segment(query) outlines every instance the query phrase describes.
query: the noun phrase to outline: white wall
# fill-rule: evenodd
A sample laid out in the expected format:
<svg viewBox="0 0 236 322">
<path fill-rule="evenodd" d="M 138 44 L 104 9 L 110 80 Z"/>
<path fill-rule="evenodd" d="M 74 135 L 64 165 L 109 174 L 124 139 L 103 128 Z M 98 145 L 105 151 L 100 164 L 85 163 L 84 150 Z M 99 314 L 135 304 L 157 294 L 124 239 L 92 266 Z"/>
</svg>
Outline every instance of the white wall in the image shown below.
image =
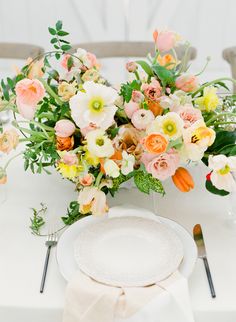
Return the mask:
<svg viewBox="0 0 236 322">
<path fill-rule="evenodd" d="M 208 68 L 205 78 L 216 77 L 230 73 L 229 66 L 222 60 L 222 50 L 229 46 L 236 45 L 236 21 L 235 17 L 236 7 L 236 0 L 117 0 L 0 0 L 0 41 L 14 41 L 35 43 L 50 49 L 47 25 L 53 25 L 57 19 L 63 19 L 66 30 L 70 31 L 72 43 L 76 42 L 106 40 L 121 40 L 125 39 L 138 40 L 151 40 L 153 28 L 168 27 L 180 33 L 184 38 L 189 40 L 198 50 L 198 59 L 193 65 L 194 71 L 200 70 L 203 65 L 207 56 L 211 56 L 212 60 Z"/>
</svg>

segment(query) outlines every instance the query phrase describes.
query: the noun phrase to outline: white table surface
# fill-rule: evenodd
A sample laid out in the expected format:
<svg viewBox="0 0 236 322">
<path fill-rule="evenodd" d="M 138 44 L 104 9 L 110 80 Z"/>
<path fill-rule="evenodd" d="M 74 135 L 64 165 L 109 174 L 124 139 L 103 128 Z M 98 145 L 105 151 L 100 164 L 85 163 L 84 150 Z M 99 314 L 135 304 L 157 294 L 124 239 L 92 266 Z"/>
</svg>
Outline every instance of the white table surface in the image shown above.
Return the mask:
<svg viewBox="0 0 236 322">
<path fill-rule="evenodd" d="M 29 207 L 39 207 L 40 202 L 47 203 L 49 210 L 49 216 L 53 214 L 60 216 L 64 215 L 68 204 L 72 200 L 76 200 L 76 194 L 71 183 L 64 180 L 57 174 L 49 175 L 34 175 L 29 172 L 24 172 L 21 159 L 17 159 L 10 166 L 8 174 L 8 197 L 6 202 L 0 205 L 0 322 L 60 322 L 62 315 L 66 283 L 59 272 L 55 256 L 55 249 L 52 251 L 44 293 L 40 294 L 39 289 L 46 249 L 44 245 L 45 239 L 31 235 L 29 228 L 29 218 L 32 213 Z M 169 180 L 165 185 L 167 194 L 164 198 L 159 197 L 159 215 L 167 217 L 177 221 L 191 232 L 194 224 L 200 223 L 203 227 L 210 265 L 217 295 L 216 300 L 211 298 L 202 260 L 198 260 L 194 271 L 189 279 L 190 293 L 192 305 L 196 322 L 236 322 L 236 230 L 227 225 L 227 197 L 221 198 L 210 194 L 204 188 L 204 176 L 207 171 L 204 166 L 192 168 L 196 184 L 195 191 L 186 194 L 178 192 Z M 110 200 L 110 206 L 127 203 L 152 209 L 152 203 L 150 197 L 140 193 L 133 189 L 129 191 L 122 189 L 115 198 Z M 3 193 L 4 188 L 0 186 L 0 194 Z"/>
</svg>

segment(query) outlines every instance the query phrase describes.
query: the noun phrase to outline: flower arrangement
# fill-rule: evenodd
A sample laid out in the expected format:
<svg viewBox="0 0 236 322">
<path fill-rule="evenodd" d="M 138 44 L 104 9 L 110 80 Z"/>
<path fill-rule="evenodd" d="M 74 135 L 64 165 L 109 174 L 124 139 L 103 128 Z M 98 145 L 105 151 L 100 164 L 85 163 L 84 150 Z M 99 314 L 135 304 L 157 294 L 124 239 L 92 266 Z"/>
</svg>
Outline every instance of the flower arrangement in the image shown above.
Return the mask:
<svg viewBox="0 0 236 322">
<path fill-rule="evenodd" d="M 236 171 L 236 125 L 235 97 L 231 95 L 220 98 L 217 93 L 219 87 L 227 88 L 224 82 L 232 79 L 228 78 L 219 79 L 200 85 L 197 75 L 189 74 L 186 62 L 188 47 L 186 44 L 186 55 L 180 62 L 174 49 L 182 41 L 177 34 L 171 31 L 155 31 L 153 35 L 155 50 L 155 56 L 148 55 L 146 60 L 133 61 L 126 64 L 131 80 L 121 85 L 119 90 L 113 88 L 100 74 L 100 66 L 95 55 L 80 48 L 74 53 L 65 37 L 69 34 L 63 30 L 62 22 L 58 21 L 54 27 L 49 29 L 54 50 L 35 60 L 30 59 L 16 77 L 1 81 L 0 110 L 12 110 L 15 118 L 12 123 L 15 129 L 5 130 L 0 135 L 0 151 L 7 154 L 21 142 L 26 143 L 22 153 L 25 161 L 25 170 L 40 173 L 53 166 L 64 178 L 73 182 L 78 193 L 78 200 L 71 203 L 67 216 L 62 218 L 67 225 L 88 214 L 102 215 L 109 211 L 105 195 L 109 193 L 113 196 L 123 183 L 132 178 L 138 189 L 147 194 L 154 191 L 164 195 L 163 181 L 172 178 L 173 182 L 180 191 L 187 192 L 194 188 L 193 178 L 184 165 L 190 163 L 202 161 L 210 168 L 206 181 L 206 188 L 215 194 L 226 195 L 236 188 L 236 184 L 233 175 Z M 6 183 L 8 163 L 0 168 L 0 184 Z"/>
</svg>

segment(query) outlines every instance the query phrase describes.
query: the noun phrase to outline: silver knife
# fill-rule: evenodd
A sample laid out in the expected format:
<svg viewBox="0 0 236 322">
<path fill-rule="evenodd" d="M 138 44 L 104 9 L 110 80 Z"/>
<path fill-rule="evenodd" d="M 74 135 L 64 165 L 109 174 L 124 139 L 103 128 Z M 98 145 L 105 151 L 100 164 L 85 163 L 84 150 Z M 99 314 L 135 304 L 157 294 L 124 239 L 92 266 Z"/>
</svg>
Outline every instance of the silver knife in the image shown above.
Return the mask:
<svg viewBox="0 0 236 322">
<path fill-rule="evenodd" d="M 206 250 L 203 236 L 202 229 L 200 224 L 198 224 L 194 226 L 193 231 L 194 239 L 198 249 L 198 257 L 202 259 L 203 259 L 204 264 L 208 280 L 212 298 L 215 298 L 216 296 L 215 290 L 214 287 L 210 270 L 207 258 Z"/>
</svg>

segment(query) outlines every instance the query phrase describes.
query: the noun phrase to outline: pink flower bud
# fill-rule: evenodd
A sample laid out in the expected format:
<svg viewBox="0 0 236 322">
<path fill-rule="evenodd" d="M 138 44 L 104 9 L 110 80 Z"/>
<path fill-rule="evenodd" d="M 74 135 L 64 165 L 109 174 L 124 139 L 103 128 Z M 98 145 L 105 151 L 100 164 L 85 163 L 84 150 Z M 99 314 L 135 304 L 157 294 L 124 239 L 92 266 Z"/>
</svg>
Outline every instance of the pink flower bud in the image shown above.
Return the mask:
<svg viewBox="0 0 236 322">
<path fill-rule="evenodd" d="M 195 91 L 198 87 L 199 85 L 197 77 L 193 75 L 183 74 L 177 78 L 175 82 L 176 87 L 181 90 L 185 92 L 191 92 Z"/>
<path fill-rule="evenodd" d="M 134 90 L 132 93 L 132 101 L 134 101 L 136 103 L 140 103 L 144 100 L 144 96 L 140 91 Z"/>
<path fill-rule="evenodd" d="M 66 137 L 70 137 L 75 131 L 76 128 L 75 127 L 74 123 L 72 121 L 63 119 L 57 122 L 54 128 L 55 130 L 56 136 L 66 138 Z"/>
<path fill-rule="evenodd" d="M 138 103 L 135 103 L 135 102 L 131 100 L 129 103 L 125 103 L 124 105 L 124 109 L 127 116 L 131 119 L 134 112 L 138 110 L 140 108 Z"/>
<path fill-rule="evenodd" d="M 131 61 L 132 62 L 128 62 L 126 65 L 126 68 L 128 72 L 132 72 L 131 73 L 136 71 L 137 69 L 137 64 L 135 62 Z"/>
</svg>

